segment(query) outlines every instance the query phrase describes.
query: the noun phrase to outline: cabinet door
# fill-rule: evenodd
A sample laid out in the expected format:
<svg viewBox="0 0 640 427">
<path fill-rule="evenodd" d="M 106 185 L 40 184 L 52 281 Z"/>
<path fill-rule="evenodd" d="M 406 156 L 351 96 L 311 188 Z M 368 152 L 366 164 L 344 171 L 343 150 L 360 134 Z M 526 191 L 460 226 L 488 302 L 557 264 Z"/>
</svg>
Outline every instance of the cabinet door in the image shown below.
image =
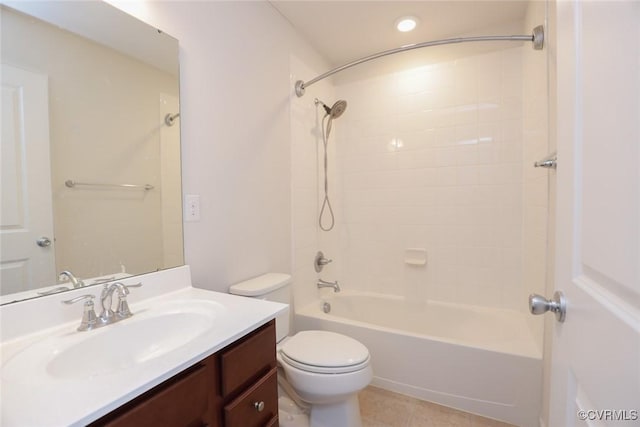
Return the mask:
<svg viewBox="0 0 640 427">
<path fill-rule="evenodd" d="M 158 426 L 187 427 L 200 427 L 207 424 L 206 415 L 208 403 L 208 377 L 204 366 L 200 366 L 193 370 L 153 389 L 119 409 L 92 424 L 92 426 L 125 427 Z"/>
<path fill-rule="evenodd" d="M 277 425 L 278 404 L 277 393 L 277 369 L 273 368 L 270 372 L 261 379 L 232 402 L 225 406 L 224 413 L 225 427 L 262 427 L 266 426 Z"/>
</svg>

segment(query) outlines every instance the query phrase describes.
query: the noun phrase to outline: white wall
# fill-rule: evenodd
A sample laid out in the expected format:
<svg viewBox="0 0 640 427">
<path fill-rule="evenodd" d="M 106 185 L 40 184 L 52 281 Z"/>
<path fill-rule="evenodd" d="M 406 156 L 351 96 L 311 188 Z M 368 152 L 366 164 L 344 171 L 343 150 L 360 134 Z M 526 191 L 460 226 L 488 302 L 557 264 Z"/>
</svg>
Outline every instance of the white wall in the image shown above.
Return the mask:
<svg viewBox="0 0 640 427">
<path fill-rule="evenodd" d="M 204 288 L 225 291 L 233 283 L 268 271 L 291 272 L 291 183 L 289 95 L 292 89 L 289 76 L 290 53 L 294 53 L 308 63 L 317 66 L 320 60 L 284 19 L 266 2 L 116 2 L 117 6 L 179 39 L 181 70 L 181 129 L 183 164 L 183 193 L 201 195 L 201 221 L 185 223 L 185 261 L 191 265 L 194 284 Z"/>
</svg>

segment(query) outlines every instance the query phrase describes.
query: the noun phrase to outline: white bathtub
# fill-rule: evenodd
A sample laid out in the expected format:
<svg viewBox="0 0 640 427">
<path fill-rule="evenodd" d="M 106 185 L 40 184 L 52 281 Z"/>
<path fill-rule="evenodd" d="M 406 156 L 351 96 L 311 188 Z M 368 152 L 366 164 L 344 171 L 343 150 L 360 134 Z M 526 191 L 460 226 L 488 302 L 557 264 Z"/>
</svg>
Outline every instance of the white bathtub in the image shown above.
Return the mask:
<svg viewBox="0 0 640 427">
<path fill-rule="evenodd" d="M 319 329 L 339 332 L 357 339 L 367 346 L 371 354 L 374 372 L 373 384 L 386 389 L 525 427 L 539 426 L 542 386 L 542 356 L 529 331 L 523 313 L 514 311 L 432 302 L 413 302 L 397 297 L 375 294 L 342 292 L 295 311 L 295 325 L 298 330 Z M 331 304 L 331 311 L 325 314 L 322 309 L 325 302 Z"/>
</svg>

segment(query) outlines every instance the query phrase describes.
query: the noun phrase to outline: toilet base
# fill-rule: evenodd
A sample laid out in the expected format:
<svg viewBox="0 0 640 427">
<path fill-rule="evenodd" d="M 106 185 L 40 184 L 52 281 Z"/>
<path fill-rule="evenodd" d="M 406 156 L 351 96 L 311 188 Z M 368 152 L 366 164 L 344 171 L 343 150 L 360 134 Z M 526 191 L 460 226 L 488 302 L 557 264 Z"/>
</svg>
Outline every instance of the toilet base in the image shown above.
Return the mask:
<svg viewBox="0 0 640 427">
<path fill-rule="evenodd" d="M 279 401 L 279 421 L 280 427 L 362 427 L 359 405 L 357 394 L 352 395 L 347 400 L 332 404 L 321 404 L 311 405 L 311 410 L 300 408 L 279 385 L 278 389 Z"/>
<path fill-rule="evenodd" d="M 281 397 L 278 401 L 278 416 L 280 424 L 280 427 L 309 427 L 309 414 L 298 408 L 292 400 L 286 397 Z"/>
<path fill-rule="evenodd" d="M 307 412 L 298 406 L 288 397 L 284 391 L 279 388 L 279 397 L 278 401 L 279 413 L 279 423 L 280 427 L 310 427 L 309 422 L 309 416 Z"/>
<path fill-rule="evenodd" d="M 359 404 L 357 394 L 354 394 L 346 400 L 332 404 L 318 404 L 312 405 L 310 413 L 310 427 L 362 427 L 360 413 Z"/>
</svg>

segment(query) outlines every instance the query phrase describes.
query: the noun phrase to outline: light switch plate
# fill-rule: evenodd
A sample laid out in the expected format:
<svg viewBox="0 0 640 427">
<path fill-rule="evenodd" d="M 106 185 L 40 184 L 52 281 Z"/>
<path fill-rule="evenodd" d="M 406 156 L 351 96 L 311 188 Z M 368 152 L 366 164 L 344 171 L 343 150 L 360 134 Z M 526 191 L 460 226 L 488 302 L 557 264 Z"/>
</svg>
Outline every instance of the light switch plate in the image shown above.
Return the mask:
<svg viewBox="0 0 640 427">
<path fill-rule="evenodd" d="M 200 195 L 185 195 L 184 204 L 184 222 L 195 222 L 200 220 Z"/>
</svg>

